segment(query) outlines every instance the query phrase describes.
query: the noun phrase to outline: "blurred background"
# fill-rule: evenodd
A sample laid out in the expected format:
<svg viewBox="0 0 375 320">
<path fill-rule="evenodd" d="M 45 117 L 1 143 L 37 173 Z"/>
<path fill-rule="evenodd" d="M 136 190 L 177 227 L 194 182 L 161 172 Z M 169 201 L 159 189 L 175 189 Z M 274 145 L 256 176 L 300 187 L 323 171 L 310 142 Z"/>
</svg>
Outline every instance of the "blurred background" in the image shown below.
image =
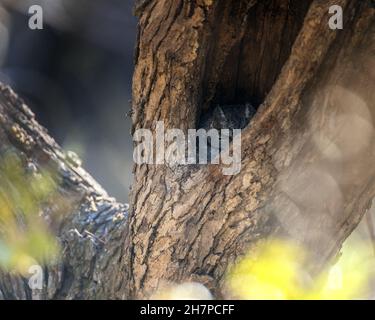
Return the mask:
<svg viewBox="0 0 375 320">
<path fill-rule="evenodd" d="M 110 194 L 120 201 L 128 201 L 128 195 L 132 177 L 132 139 L 130 133 L 131 120 L 126 114 L 130 111 L 131 85 L 133 66 L 133 55 L 137 22 L 132 13 L 133 1 L 112 0 L 0 0 L 0 81 L 10 85 L 29 105 L 36 114 L 38 119 L 64 149 L 73 151 L 81 157 L 84 166 Z M 39 5 L 43 7 L 44 30 L 31 30 L 28 26 L 30 15 L 28 11 L 31 5 Z"/>
</svg>

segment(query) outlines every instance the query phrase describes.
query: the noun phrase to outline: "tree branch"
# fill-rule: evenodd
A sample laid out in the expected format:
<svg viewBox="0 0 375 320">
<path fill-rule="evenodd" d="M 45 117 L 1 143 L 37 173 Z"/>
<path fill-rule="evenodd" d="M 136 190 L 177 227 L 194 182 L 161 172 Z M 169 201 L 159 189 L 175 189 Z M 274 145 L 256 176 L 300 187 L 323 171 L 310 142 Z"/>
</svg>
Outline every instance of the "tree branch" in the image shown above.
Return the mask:
<svg viewBox="0 0 375 320">
<path fill-rule="evenodd" d="M 60 202 L 54 205 L 56 210 L 65 214 L 52 218 L 50 226 L 55 232 L 62 247 L 62 255 L 60 259 L 44 267 L 44 290 L 31 291 L 27 284 L 27 279 L 8 273 L 0 272 L 0 296 L 6 299 L 86 299 L 109 298 L 125 298 L 121 289 L 124 284 L 122 277 L 118 270 L 118 265 L 122 252 L 122 242 L 127 222 L 127 206 L 118 203 L 105 192 L 93 178 L 82 169 L 79 163 L 73 162 L 48 134 L 46 130 L 36 122 L 34 115 L 26 105 L 6 86 L 0 83 L 0 156 L 12 151 L 22 159 L 26 166 L 31 164 L 39 170 L 47 169 L 54 173 L 54 177 L 58 188 Z M 45 208 L 46 220 L 51 215 L 50 208 Z"/>
</svg>

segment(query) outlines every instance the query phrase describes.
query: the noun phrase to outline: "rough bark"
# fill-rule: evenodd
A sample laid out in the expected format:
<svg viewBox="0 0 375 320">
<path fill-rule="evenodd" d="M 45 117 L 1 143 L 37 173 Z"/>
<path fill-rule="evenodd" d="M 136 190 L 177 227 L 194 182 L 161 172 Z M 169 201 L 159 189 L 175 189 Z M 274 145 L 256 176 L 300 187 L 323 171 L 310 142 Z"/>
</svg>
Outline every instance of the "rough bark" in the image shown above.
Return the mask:
<svg viewBox="0 0 375 320">
<path fill-rule="evenodd" d="M 373 86 L 375 74 L 367 65 L 373 66 L 374 10 L 367 1 L 346 0 L 310 1 L 278 0 L 261 1 L 251 0 L 200 0 L 188 1 L 147 0 L 137 1 L 136 12 L 139 17 L 139 30 L 133 86 L 133 130 L 140 128 L 154 129 L 156 121 L 164 121 L 166 128 L 195 129 L 200 116 L 217 103 L 239 103 L 250 100 L 260 103 L 257 114 L 242 134 L 242 169 L 239 175 L 223 177 L 220 166 L 184 166 L 148 165 L 135 166 L 130 215 L 128 219 L 124 207 L 114 201 L 79 167 L 71 163 L 19 99 L 5 87 L 1 87 L 0 102 L 0 139 L 3 149 L 12 148 L 27 161 L 32 161 L 38 166 L 51 166 L 57 169 L 64 182 L 61 186 L 61 193 L 74 207 L 69 216 L 58 224 L 57 234 L 66 248 L 61 263 L 54 267 L 49 267 L 45 290 L 38 294 L 43 298 L 147 298 L 164 282 L 197 281 L 207 285 L 218 298 L 222 296 L 222 281 L 228 266 L 260 241 L 273 236 L 288 236 L 304 245 L 315 257 L 309 266 L 312 272 L 319 270 L 337 254 L 343 242 L 356 226 L 368 208 L 375 193 L 374 170 L 370 164 L 374 159 L 373 132 L 369 142 L 357 152 L 356 157 L 337 158 L 319 149 L 315 133 L 330 132 L 334 119 L 341 115 L 340 103 L 330 105 L 323 103 L 332 92 L 338 94 L 343 86 L 362 98 L 371 122 L 375 115 Z M 31 298 L 23 279 L 0 274 L 0 291 L 4 298 Z M 343 6 L 345 15 L 345 30 L 335 31 L 328 29 L 328 7 L 334 4 Z M 104 241 L 93 241 L 84 230 L 88 231 Z M 75 227 L 83 237 L 70 237 Z M 115 224 L 112 218 L 119 214 L 126 215 Z M 94 211 L 98 213 L 94 223 L 88 223 Z M 326 192 L 317 195 L 313 191 L 320 188 Z"/>
<path fill-rule="evenodd" d="M 349 62 L 356 48 L 369 42 L 374 13 L 367 2 L 351 1 L 313 1 L 307 13 L 304 5 L 282 0 L 260 2 L 254 1 L 152 1 L 140 12 L 139 35 L 133 92 L 134 102 L 134 128 L 153 128 L 157 120 L 164 121 L 167 128 L 194 128 L 201 114 L 213 103 L 231 103 L 254 97 L 263 101 L 255 117 L 242 134 L 243 157 L 241 174 L 234 176 L 223 176 L 218 166 L 188 167 L 149 166 L 145 165 L 135 167 L 135 182 L 132 195 L 132 210 L 126 244 L 129 269 L 130 296 L 147 297 L 164 281 L 177 282 L 195 280 L 205 284 L 220 296 L 221 281 L 229 264 L 260 240 L 281 233 L 287 233 L 315 252 L 318 259 L 310 266 L 313 272 L 339 251 L 341 244 L 354 228 L 368 207 L 374 192 L 372 168 L 355 162 L 329 163 L 312 146 L 308 119 L 316 119 L 316 130 L 322 130 L 330 123 L 324 116 L 323 106 L 313 109 L 311 99 L 329 84 L 345 84 L 345 76 L 351 77 Z M 285 191 L 278 184 L 281 177 L 300 183 L 298 178 L 313 165 L 339 167 L 343 170 L 357 166 L 358 174 L 341 183 L 342 201 L 338 204 L 329 204 L 329 199 L 314 199 L 309 202 L 311 208 L 333 207 L 334 209 L 295 213 L 296 201 L 284 201 Z M 328 8 L 334 4 L 343 6 L 345 14 L 345 29 L 339 32 L 328 29 Z M 366 101 L 372 111 L 374 107 L 371 90 L 362 90 Z M 362 82 L 371 81 L 369 72 L 357 76 Z M 297 200 L 309 200 L 309 194 L 301 194 Z M 372 146 L 368 146 L 366 155 L 372 154 Z M 278 8 L 270 15 L 269 8 Z M 361 90 L 360 85 L 352 90 Z M 237 67 L 232 61 L 239 61 Z"/>
<path fill-rule="evenodd" d="M 121 282 L 117 282 L 117 265 L 122 253 L 121 242 L 124 237 L 124 232 L 127 221 L 127 206 L 118 203 L 107 195 L 105 191 L 81 168 L 79 163 L 66 154 L 36 121 L 34 115 L 26 105 L 7 87 L 0 83 L 0 156 L 10 152 L 16 154 L 21 159 L 26 167 L 31 165 L 39 170 L 44 169 L 52 172 L 58 186 L 59 202 L 47 205 L 51 208 L 45 208 L 46 216 L 50 216 L 50 227 L 54 230 L 63 249 L 61 259 L 45 267 L 44 274 L 44 290 L 31 291 L 28 285 L 28 280 L 10 273 L 0 272 L 0 298 L 9 299 L 96 299 L 113 297 L 113 293 Z M 65 213 L 56 217 L 52 212 L 48 215 L 48 211 Z"/>
</svg>

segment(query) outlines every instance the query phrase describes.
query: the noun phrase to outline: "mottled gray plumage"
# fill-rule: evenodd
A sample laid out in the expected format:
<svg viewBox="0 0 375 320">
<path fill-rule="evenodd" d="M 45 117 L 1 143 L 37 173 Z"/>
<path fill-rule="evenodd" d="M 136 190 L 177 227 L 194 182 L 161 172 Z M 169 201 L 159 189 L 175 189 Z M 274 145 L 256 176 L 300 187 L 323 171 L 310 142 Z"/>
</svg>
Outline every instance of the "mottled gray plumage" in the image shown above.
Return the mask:
<svg viewBox="0 0 375 320">
<path fill-rule="evenodd" d="M 244 129 L 255 114 L 257 110 L 249 103 L 241 105 L 218 105 L 203 116 L 200 122 L 199 128 L 202 128 L 207 130 L 211 129 L 215 129 L 219 130 L 224 129 Z"/>
<path fill-rule="evenodd" d="M 220 130 L 223 129 L 229 129 L 229 138 L 231 142 L 233 138 L 233 129 L 244 129 L 248 124 L 253 116 L 255 115 L 256 111 L 252 104 L 248 103 L 242 105 L 218 105 L 214 108 L 202 116 L 201 120 L 199 124 L 198 128 L 207 130 L 214 129 L 219 130 L 220 140 L 222 138 Z M 218 146 L 212 145 L 210 139 L 208 139 L 207 151 L 208 161 L 209 162 L 217 155 L 221 152 L 220 147 L 220 142 Z M 197 149 L 199 149 L 199 145 L 197 145 Z"/>
</svg>

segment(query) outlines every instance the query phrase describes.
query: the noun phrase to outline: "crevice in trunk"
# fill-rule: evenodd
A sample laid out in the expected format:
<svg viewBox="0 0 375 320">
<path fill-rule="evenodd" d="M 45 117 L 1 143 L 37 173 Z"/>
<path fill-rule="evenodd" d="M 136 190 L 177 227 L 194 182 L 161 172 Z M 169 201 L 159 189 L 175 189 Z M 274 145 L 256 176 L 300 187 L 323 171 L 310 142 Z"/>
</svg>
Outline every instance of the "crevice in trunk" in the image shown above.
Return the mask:
<svg viewBox="0 0 375 320">
<path fill-rule="evenodd" d="M 258 106 L 262 103 L 277 79 L 290 53 L 295 40 L 303 24 L 304 19 L 312 1 L 286 0 L 274 0 L 258 1 L 253 5 L 254 1 L 242 0 L 238 1 L 223 1 L 218 4 L 215 20 L 215 27 L 212 31 L 212 44 L 208 51 L 203 83 L 201 112 L 198 123 L 218 106 L 236 106 L 250 103 L 256 111 Z"/>
</svg>

